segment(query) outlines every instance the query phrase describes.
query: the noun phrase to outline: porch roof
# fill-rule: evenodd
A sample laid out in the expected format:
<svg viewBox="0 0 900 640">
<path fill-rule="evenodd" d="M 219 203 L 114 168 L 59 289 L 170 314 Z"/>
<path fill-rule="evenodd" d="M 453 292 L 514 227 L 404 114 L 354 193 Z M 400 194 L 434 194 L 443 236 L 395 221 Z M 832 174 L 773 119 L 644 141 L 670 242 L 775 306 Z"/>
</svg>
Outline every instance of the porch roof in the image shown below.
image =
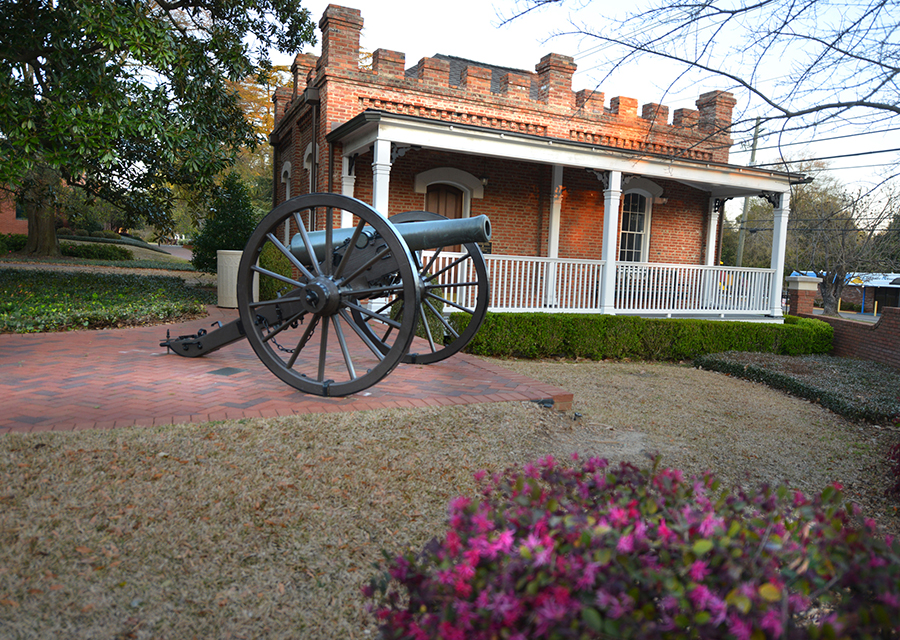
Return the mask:
<svg viewBox="0 0 900 640">
<path fill-rule="evenodd" d="M 435 149 L 601 171 L 614 171 L 676 181 L 709 193 L 711 198 L 730 198 L 789 192 L 791 184 L 806 181 L 803 174 L 680 158 L 538 135 L 369 109 L 331 131 L 325 138 L 330 142 L 342 142 L 345 157 L 369 149 L 377 139 L 386 140 L 398 145 Z"/>
</svg>

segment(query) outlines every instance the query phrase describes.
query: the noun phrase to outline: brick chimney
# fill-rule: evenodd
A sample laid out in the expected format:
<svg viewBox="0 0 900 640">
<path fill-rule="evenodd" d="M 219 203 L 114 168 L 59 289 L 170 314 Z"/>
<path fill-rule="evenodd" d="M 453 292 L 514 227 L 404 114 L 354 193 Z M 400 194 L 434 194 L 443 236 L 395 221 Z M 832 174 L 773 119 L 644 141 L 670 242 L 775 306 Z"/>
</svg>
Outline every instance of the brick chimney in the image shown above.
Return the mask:
<svg viewBox="0 0 900 640">
<path fill-rule="evenodd" d="M 575 105 L 574 94 L 572 90 L 572 77 L 577 68 L 572 57 L 552 53 L 543 57 L 535 68 L 539 76 L 539 100 L 550 105 L 573 110 Z"/>
<path fill-rule="evenodd" d="M 360 32 L 364 23 L 359 10 L 331 4 L 326 9 L 319 23 L 322 36 L 321 56 L 318 61 L 317 70 L 325 68 L 331 73 L 354 72 L 359 70 Z"/>
<path fill-rule="evenodd" d="M 295 98 L 306 89 L 308 73 L 316 66 L 317 58 L 314 54 L 307 53 L 305 54 L 298 54 L 295 58 L 291 66 L 291 71 L 293 78 L 293 98 Z"/>
<path fill-rule="evenodd" d="M 711 91 L 701 95 L 695 103 L 699 112 L 699 130 L 728 135 L 732 121 L 732 114 L 736 101 L 731 93 L 722 91 Z"/>
</svg>

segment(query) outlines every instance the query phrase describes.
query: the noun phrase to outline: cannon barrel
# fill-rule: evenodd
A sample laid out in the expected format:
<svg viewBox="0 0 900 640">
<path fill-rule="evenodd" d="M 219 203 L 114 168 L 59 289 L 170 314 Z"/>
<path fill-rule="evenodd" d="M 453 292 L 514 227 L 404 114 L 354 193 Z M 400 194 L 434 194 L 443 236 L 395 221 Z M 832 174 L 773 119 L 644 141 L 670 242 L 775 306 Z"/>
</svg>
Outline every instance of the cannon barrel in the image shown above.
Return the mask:
<svg viewBox="0 0 900 640">
<path fill-rule="evenodd" d="M 474 242 L 488 242 L 491 236 L 491 227 L 489 219 L 485 214 L 467 218 L 401 223 L 394 226 L 397 232 L 402 237 L 412 252 Z M 304 263 L 308 263 L 308 251 L 299 233 L 292 237 L 290 251 L 297 259 Z M 315 231 L 308 234 L 311 243 L 319 261 L 324 260 L 325 244 L 325 231 Z M 333 229 L 332 246 L 337 249 L 349 242 L 356 228 Z M 361 248 L 366 246 L 376 235 L 373 227 L 365 226 L 356 244 Z"/>
</svg>

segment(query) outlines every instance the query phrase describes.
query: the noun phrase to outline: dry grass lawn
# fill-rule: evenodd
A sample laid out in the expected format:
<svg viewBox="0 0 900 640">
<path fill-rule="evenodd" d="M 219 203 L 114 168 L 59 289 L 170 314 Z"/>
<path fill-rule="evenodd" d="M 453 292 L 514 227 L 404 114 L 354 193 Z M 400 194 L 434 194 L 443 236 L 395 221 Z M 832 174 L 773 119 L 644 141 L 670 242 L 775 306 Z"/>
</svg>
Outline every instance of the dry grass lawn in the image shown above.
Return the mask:
<svg viewBox="0 0 900 640">
<path fill-rule="evenodd" d="M 372 638 L 377 634 L 359 593 L 384 549 L 393 553 L 419 547 L 441 531 L 447 502 L 454 496 L 473 491 L 472 473 L 480 469 L 497 470 L 551 454 L 560 457 L 575 452 L 641 461 L 646 451 L 661 451 L 667 464 L 693 470 L 711 467 L 732 480 L 782 479 L 807 490 L 832 480 L 844 481 L 871 514 L 890 527 L 896 526 L 896 507 L 874 495 L 885 485 L 879 456 L 896 432 L 851 424 L 814 405 L 744 381 L 684 367 L 620 363 L 509 363 L 510 367 L 573 390 L 580 419 L 523 402 L 429 410 L 380 411 L 138 429 L 3 436 L 0 440 L 0 638 Z"/>
</svg>

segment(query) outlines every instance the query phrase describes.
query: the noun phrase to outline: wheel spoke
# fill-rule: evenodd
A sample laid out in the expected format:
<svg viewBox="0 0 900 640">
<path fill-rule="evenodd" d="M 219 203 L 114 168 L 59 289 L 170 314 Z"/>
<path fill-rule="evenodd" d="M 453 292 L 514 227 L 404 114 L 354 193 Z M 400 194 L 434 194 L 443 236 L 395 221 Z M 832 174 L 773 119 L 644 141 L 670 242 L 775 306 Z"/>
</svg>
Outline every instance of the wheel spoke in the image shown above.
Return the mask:
<svg viewBox="0 0 900 640">
<path fill-rule="evenodd" d="M 326 210 L 325 237 L 325 247 L 324 254 L 325 258 L 323 261 L 324 275 L 331 275 L 333 265 L 332 260 L 328 258 L 332 255 L 333 245 L 333 207 L 328 206 Z"/>
<path fill-rule="evenodd" d="M 420 269 L 420 273 L 427 273 L 431 268 L 436 261 L 440 254 L 443 250 L 443 247 L 436 249 L 434 253 L 426 266 Z"/>
<path fill-rule="evenodd" d="M 320 347 L 318 367 L 317 379 L 320 383 L 325 381 L 325 368 L 327 357 L 328 332 L 330 316 L 323 316 L 323 329 L 321 332 Z"/>
<path fill-rule="evenodd" d="M 284 244 L 280 242 L 276 236 L 272 233 L 268 233 L 267 237 L 288 259 L 307 279 L 311 280 L 314 276 L 293 254 Z"/>
<path fill-rule="evenodd" d="M 256 309 L 262 307 L 280 305 L 292 300 L 292 298 L 298 297 L 298 293 L 306 289 L 306 283 L 301 283 L 299 288 L 287 295 L 282 297 L 269 300 L 254 302 L 248 304 L 250 309 Z"/>
<path fill-rule="evenodd" d="M 384 323 L 399 329 L 401 327 L 401 323 L 394 320 L 389 317 L 370 310 L 360 305 L 346 301 L 345 306 L 367 316 L 374 318 Z"/>
<path fill-rule="evenodd" d="M 420 320 L 424 326 L 425 331 L 427 338 L 430 347 L 431 353 L 435 353 L 436 349 L 432 334 L 429 323 L 427 313 L 423 310 L 421 310 L 420 315 Z M 431 307 L 432 311 L 434 311 L 434 307 L 430 305 L 427 305 Z"/>
<path fill-rule="evenodd" d="M 357 242 L 365 225 L 364 221 L 360 220 L 353 233 L 342 258 L 334 274 L 335 279 L 339 279 L 346 265 L 349 261 L 349 256 L 355 251 Z"/>
<path fill-rule="evenodd" d="M 315 252 L 306 229 L 298 212 L 294 212 L 293 216 L 298 226 L 299 231 L 308 255 L 314 270 L 317 275 L 321 275 L 320 267 L 318 262 L 318 258 Z"/>
<path fill-rule="evenodd" d="M 443 316 L 441 312 L 432 305 L 430 301 L 424 299 L 423 304 L 433 311 L 438 319 L 443 325 L 447 331 L 453 335 L 455 340 L 459 335 Z"/>
<path fill-rule="evenodd" d="M 474 313 L 474 309 L 470 309 L 460 305 L 455 302 L 434 294 L 429 291 L 426 295 L 458 309 L 471 315 L 475 314 Z"/>
<path fill-rule="evenodd" d="M 339 317 L 340 316 L 336 315 L 333 318 L 335 330 L 345 363 L 351 380 L 355 380 L 357 378 L 347 344 L 344 337 L 342 328 Z"/>
<path fill-rule="evenodd" d="M 386 247 L 374 256 L 350 275 L 344 278 L 343 277 L 343 282 L 347 282 L 351 281 L 364 272 L 370 267 L 391 253 L 390 247 Z"/>
<path fill-rule="evenodd" d="M 347 316 L 347 312 L 342 309 L 339 313 L 357 335 L 372 352 L 377 358 L 380 361 L 384 359 L 384 355 L 374 344 L 371 340 L 351 318 Z"/>
<path fill-rule="evenodd" d="M 379 287 L 375 287 L 366 289 L 353 289 L 347 291 L 346 295 L 356 298 L 382 297 L 378 294 L 385 294 L 398 292 L 403 290 L 403 286 L 402 284 Z"/>
<path fill-rule="evenodd" d="M 315 315 L 307 327 L 286 364 L 286 369 L 292 369 L 300 352 L 309 340 L 319 321 L 320 316 Z"/>
<path fill-rule="evenodd" d="M 468 253 L 447 265 L 443 268 L 433 274 L 430 275 L 425 278 L 426 281 L 431 281 L 458 265 L 469 258 Z"/>
<path fill-rule="evenodd" d="M 305 310 L 303 310 L 281 323 L 281 325 L 267 333 L 263 339 L 263 342 L 268 342 L 284 330 L 289 327 L 307 313 Z"/>
<path fill-rule="evenodd" d="M 269 270 L 252 264 L 251 270 L 260 274 L 268 276 L 291 285 L 298 288 L 305 287 L 305 283 L 300 282 Z"/>
</svg>

